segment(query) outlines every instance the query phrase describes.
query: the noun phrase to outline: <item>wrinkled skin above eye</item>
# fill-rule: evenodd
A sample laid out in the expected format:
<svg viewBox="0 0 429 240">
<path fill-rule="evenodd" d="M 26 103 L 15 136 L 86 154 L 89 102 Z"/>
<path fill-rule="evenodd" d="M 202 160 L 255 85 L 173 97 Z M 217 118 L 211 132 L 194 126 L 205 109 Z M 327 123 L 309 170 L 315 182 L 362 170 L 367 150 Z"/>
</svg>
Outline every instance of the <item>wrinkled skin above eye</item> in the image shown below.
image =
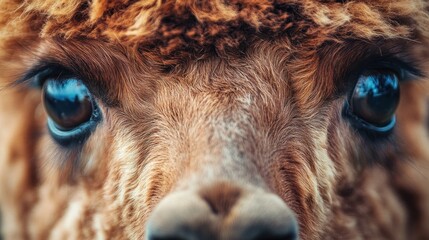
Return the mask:
<svg viewBox="0 0 429 240">
<path fill-rule="evenodd" d="M 382 127 L 386 125 L 391 121 L 399 102 L 400 94 L 399 81 L 398 77 L 394 72 L 384 71 L 371 71 L 360 76 L 351 97 L 351 108 L 353 114 L 365 121 L 379 127 Z"/>
<path fill-rule="evenodd" d="M 51 119 L 52 119 L 58 128 L 64 130 L 72 129 L 90 120 L 93 109 L 89 92 L 86 86 L 81 81 L 72 78 L 60 81 L 48 80 L 44 83 L 43 90 L 43 100 L 46 111 Z"/>
</svg>

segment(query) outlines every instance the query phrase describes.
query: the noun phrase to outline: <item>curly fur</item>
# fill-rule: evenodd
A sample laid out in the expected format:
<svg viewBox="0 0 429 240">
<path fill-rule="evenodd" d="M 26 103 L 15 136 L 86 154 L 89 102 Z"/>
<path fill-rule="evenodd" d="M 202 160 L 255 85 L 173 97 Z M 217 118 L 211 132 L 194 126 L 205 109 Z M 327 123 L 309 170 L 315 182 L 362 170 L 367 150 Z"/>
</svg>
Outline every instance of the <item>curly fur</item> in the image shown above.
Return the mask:
<svg viewBox="0 0 429 240">
<path fill-rule="evenodd" d="M 206 187 L 219 182 L 234 184 L 230 191 L 238 198 L 242 190 L 255 188 L 278 195 L 295 213 L 300 224 L 300 239 L 429 239 L 429 190 L 426 183 L 429 175 L 428 99 L 429 87 L 429 4 L 428 0 L 357 0 L 353 1 L 315 0 L 265 0 L 203 1 L 181 0 L 120 1 L 36 0 L 29 1 L 3 0 L 0 4 L 0 82 L 2 88 L 0 106 L 0 202 L 2 216 L 2 231 L 6 239 L 141 239 L 146 235 L 144 225 L 158 203 L 171 193 L 197 189 L 207 198 L 214 199 L 223 196 L 222 187 Z M 28 70 L 47 62 L 64 65 L 83 80 L 97 99 L 104 117 L 89 139 L 78 149 L 61 148 L 49 136 L 39 90 L 15 84 Z M 374 140 L 355 130 L 341 113 L 351 82 L 349 74 L 369 60 L 391 55 L 413 66 L 420 72 L 401 85 L 401 102 L 397 112 L 398 123 L 393 134 L 381 140 Z M 225 204 L 230 205 L 237 199 L 228 199 Z"/>
<path fill-rule="evenodd" d="M 211 52 L 221 53 L 225 52 L 242 53 L 247 45 L 259 38 L 271 40 L 287 35 L 291 44 L 315 48 L 327 41 L 341 41 L 348 38 L 358 38 L 371 39 L 375 37 L 408 37 L 415 28 L 426 34 L 428 25 L 426 13 L 427 3 L 423 1 L 359 1 L 348 1 L 344 3 L 337 1 L 228 1 L 163 1 L 159 0 L 143 1 L 74 1 L 33 1 L 22 3 L 5 0 L 2 20 L 4 27 L 1 36 L 7 38 L 15 33 L 19 35 L 32 29 L 40 33 L 41 37 L 55 37 L 72 38 L 81 37 L 121 43 L 131 46 L 138 51 L 153 58 L 161 60 L 163 64 L 186 57 L 197 56 Z M 8 21 L 13 17 L 15 21 Z"/>
</svg>

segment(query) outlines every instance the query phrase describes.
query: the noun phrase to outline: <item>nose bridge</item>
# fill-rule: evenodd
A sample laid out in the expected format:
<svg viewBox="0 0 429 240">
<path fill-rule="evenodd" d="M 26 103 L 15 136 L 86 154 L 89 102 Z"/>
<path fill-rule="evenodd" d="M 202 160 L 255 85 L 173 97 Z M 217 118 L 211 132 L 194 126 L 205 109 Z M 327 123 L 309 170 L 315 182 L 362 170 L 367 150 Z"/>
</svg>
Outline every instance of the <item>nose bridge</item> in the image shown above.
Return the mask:
<svg viewBox="0 0 429 240">
<path fill-rule="evenodd" d="M 191 156 L 190 162 L 190 166 L 193 171 L 193 175 L 200 181 L 203 179 L 208 182 L 221 179 L 225 180 L 242 181 L 253 181 L 257 182 L 260 180 L 257 174 L 257 168 L 255 164 L 257 155 L 252 153 L 256 150 L 254 141 L 254 127 L 252 127 L 251 117 L 246 109 L 242 106 L 241 102 L 237 102 L 226 107 L 223 111 L 214 113 L 208 117 L 207 122 L 202 124 L 207 126 L 203 131 L 204 136 L 201 137 L 205 140 L 197 139 L 189 139 L 199 149 L 198 154 Z M 194 171 L 195 167 L 200 171 Z"/>
<path fill-rule="evenodd" d="M 184 188 L 197 182 L 209 182 L 221 178 L 225 180 L 242 181 L 250 181 L 254 184 L 263 185 L 262 176 L 260 177 L 258 171 L 262 169 L 260 160 L 269 157 L 266 144 L 268 137 L 267 131 L 269 127 L 266 122 L 271 121 L 279 111 L 275 106 L 276 102 L 270 97 L 271 93 L 276 95 L 268 83 L 259 83 L 256 87 L 248 81 L 240 80 L 238 75 L 236 79 L 220 81 L 201 80 L 197 83 L 188 81 L 180 81 L 168 84 L 162 83 L 158 87 L 157 95 L 153 101 L 153 108 L 150 112 L 155 114 L 155 133 L 153 142 L 159 142 L 161 146 L 157 146 L 150 150 L 151 156 L 157 156 L 159 152 L 165 153 L 162 167 L 173 169 L 175 181 L 173 188 Z M 265 107 L 275 110 L 263 112 Z M 241 88 L 236 88 L 239 83 Z M 258 88 L 265 90 L 254 90 Z"/>
<path fill-rule="evenodd" d="M 243 100 L 242 93 L 233 92 L 226 86 L 222 87 L 226 89 L 218 89 L 221 87 L 206 86 L 202 87 L 194 86 L 192 88 L 187 85 L 190 83 L 179 83 L 171 85 L 159 87 L 163 90 L 155 99 L 153 112 L 157 114 L 157 125 L 161 132 L 161 134 L 165 134 L 165 138 L 169 137 L 176 144 L 172 148 L 182 148 L 177 150 L 193 152 L 189 157 L 199 161 L 209 160 L 228 159 L 237 153 L 237 146 L 245 144 L 243 140 L 248 133 L 250 123 L 249 122 L 250 117 Z"/>
</svg>

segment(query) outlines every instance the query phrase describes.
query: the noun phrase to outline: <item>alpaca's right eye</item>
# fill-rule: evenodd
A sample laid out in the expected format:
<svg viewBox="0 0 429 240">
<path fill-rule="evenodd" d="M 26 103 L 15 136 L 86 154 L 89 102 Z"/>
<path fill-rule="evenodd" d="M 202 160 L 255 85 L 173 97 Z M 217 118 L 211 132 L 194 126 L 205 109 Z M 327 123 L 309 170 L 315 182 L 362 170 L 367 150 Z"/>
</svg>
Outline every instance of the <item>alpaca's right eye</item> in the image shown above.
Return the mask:
<svg viewBox="0 0 429 240">
<path fill-rule="evenodd" d="M 68 145 L 82 143 L 90 134 L 98 122 L 100 118 L 99 110 L 89 90 L 81 80 L 73 78 L 60 79 L 62 80 L 47 79 L 43 84 L 43 101 L 45 109 L 48 115 L 48 128 L 53 138 L 61 145 Z"/>
<path fill-rule="evenodd" d="M 348 107 L 348 113 L 355 121 L 359 126 L 377 132 L 388 132 L 395 126 L 395 112 L 397 107 L 398 107 L 400 95 L 400 76 L 392 70 L 372 70 L 362 73 L 359 77 L 349 100 Z"/>
</svg>

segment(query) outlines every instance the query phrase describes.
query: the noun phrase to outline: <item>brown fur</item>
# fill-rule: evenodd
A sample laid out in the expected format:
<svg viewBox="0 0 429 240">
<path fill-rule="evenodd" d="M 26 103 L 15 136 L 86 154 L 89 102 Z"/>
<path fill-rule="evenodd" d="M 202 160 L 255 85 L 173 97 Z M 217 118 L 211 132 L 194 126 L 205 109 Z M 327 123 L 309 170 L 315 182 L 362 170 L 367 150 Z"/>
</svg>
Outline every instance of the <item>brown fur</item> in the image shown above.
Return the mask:
<svg viewBox="0 0 429 240">
<path fill-rule="evenodd" d="M 429 189 L 426 184 L 429 176 L 428 97 L 429 55 L 429 2 L 424 0 L 332 1 L 305 0 L 263 1 L 248 0 L 226 1 L 80 1 L 74 0 L 24 1 L 5 0 L 1 2 L 0 28 L 0 82 L 2 86 L 0 108 L 0 203 L 3 220 L 2 232 L 7 239 L 91 239 L 95 238 L 140 239 L 145 235 L 145 223 L 160 200 L 175 192 L 194 191 L 202 195 L 216 212 L 225 212 L 242 196 L 255 189 L 276 194 L 295 212 L 300 224 L 300 239 L 429 239 Z M 40 102 L 40 90 L 10 85 L 32 67 L 46 61 L 66 66 L 83 79 L 96 97 L 104 119 L 85 144 L 79 149 L 63 149 L 50 138 L 45 125 L 46 115 Z M 370 140 L 355 130 L 341 114 L 348 90 L 353 84 L 348 76 L 359 64 L 381 56 L 394 56 L 420 70 L 422 75 L 401 84 L 401 102 L 397 113 L 398 123 L 393 134 L 380 141 Z"/>
</svg>

